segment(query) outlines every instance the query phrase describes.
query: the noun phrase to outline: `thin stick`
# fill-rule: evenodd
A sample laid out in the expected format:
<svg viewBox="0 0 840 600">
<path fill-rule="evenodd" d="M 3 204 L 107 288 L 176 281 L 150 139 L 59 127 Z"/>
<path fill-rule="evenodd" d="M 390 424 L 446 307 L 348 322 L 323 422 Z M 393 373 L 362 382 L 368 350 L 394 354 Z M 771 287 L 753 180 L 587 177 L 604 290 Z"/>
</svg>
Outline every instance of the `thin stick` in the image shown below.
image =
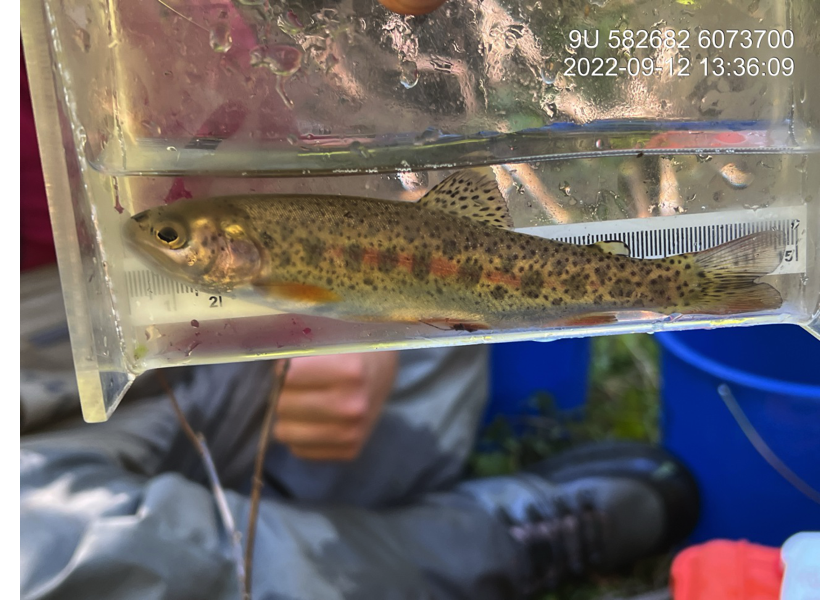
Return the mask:
<svg viewBox="0 0 840 600">
<path fill-rule="evenodd" d="M 201 457 L 204 468 L 210 481 L 212 492 L 224 526 L 231 541 L 238 579 L 242 596 L 246 597 L 245 563 L 241 541 L 241 534 L 236 530 L 231 511 L 224 495 L 220 480 L 205 439 L 201 433 L 196 433 L 189 424 L 184 414 L 180 408 L 173 392 L 161 370 L 157 370 L 156 374 L 161 385 L 168 396 L 182 428 L 186 435 Z"/>
<path fill-rule="evenodd" d="M 278 400 L 284 386 L 290 363 L 290 359 L 286 359 L 282 368 L 275 381 L 267 401 L 266 411 L 262 424 L 260 439 L 255 462 L 251 493 L 249 517 L 244 565 L 245 571 L 244 587 L 246 600 L 251 599 L 253 556 L 255 542 L 256 526 L 260 499 L 263 482 L 262 477 L 265 456 L 268 448 Z"/>
</svg>

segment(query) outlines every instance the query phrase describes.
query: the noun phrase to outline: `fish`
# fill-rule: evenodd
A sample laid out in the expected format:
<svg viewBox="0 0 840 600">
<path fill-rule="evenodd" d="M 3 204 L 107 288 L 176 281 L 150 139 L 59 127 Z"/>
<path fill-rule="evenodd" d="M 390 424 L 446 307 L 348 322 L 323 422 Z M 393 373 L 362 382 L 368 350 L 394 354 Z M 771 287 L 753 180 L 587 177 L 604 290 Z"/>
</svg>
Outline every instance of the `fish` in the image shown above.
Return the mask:
<svg viewBox="0 0 840 600">
<path fill-rule="evenodd" d="M 417 202 L 325 195 L 244 195 L 182 200 L 138 213 L 125 222 L 124 240 L 147 266 L 209 294 L 225 294 L 275 307 L 278 311 L 322 316 L 346 321 L 424 323 L 441 329 L 474 330 L 542 326 L 566 326 L 615 322 L 622 311 L 649 311 L 665 315 L 684 314 L 727 315 L 774 310 L 783 304 L 779 291 L 769 284 L 755 281 L 779 267 L 783 253 L 779 232 L 770 231 L 748 235 L 707 250 L 655 259 L 634 259 L 621 241 L 579 246 L 516 232 L 508 208 L 490 167 L 464 169 L 446 178 Z"/>
</svg>

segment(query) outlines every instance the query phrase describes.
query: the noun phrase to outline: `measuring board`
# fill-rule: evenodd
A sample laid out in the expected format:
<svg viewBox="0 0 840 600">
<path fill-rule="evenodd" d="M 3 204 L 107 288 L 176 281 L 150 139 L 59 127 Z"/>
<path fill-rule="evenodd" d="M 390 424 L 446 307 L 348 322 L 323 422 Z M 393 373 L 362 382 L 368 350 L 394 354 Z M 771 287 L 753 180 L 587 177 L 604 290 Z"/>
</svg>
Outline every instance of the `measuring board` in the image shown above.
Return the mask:
<svg viewBox="0 0 840 600">
<path fill-rule="evenodd" d="M 586 245 L 601 241 L 621 241 L 627 245 L 632 257 L 649 259 L 701 251 L 756 232 L 776 230 L 784 233 L 785 253 L 782 263 L 772 274 L 804 273 L 806 264 L 805 248 L 806 206 L 720 212 L 707 214 L 681 215 L 589 223 L 544 226 L 516 229 L 522 233 L 574 244 Z M 132 256 L 125 258 L 125 284 L 129 297 L 131 322 L 136 326 L 214 319 L 257 316 L 277 314 L 277 310 L 230 296 L 211 295 L 148 269 Z"/>
</svg>

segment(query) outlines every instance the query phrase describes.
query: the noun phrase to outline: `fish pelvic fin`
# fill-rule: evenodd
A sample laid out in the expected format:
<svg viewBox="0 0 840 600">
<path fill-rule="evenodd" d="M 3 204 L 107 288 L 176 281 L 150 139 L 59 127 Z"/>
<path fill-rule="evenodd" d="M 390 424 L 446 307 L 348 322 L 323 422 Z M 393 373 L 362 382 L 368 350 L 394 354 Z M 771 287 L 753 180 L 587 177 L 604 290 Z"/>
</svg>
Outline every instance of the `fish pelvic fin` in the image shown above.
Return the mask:
<svg viewBox="0 0 840 600">
<path fill-rule="evenodd" d="M 458 216 L 464 217 L 503 229 L 512 229 L 514 225 L 506 202 L 498 187 L 493 171 L 488 166 L 461 170 L 446 178 L 418 201 L 419 205 L 429 209 L 446 212 Z"/>
<path fill-rule="evenodd" d="M 265 283 L 254 283 L 254 289 L 264 295 L 275 299 L 299 303 L 314 306 L 338 302 L 341 300 L 340 296 L 327 289 L 313 285 L 291 282 L 269 282 Z"/>
<path fill-rule="evenodd" d="M 784 247 L 781 231 L 767 231 L 746 236 L 693 255 L 697 269 L 696 278 L 697 288 L 690 304 L 692 309 L 681 311 L 687 313 L 723 315 L 771 310 L 781 307 L 783 300 L 778 290 L 766 283 L 756 283 L 756 279 L 772 272 L 782 263 Z"/>
</svg>

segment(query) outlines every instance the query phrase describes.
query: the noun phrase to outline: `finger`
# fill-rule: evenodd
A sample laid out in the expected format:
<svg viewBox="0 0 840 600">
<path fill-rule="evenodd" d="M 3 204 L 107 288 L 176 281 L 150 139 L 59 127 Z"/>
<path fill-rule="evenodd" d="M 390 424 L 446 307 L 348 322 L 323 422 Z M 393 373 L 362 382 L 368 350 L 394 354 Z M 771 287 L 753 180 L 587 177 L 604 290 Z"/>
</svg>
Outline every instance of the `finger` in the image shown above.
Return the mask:
<svg viewBox="0 0 840 600">
<path fill-rule="evenodd" d="M 319 423 L 280 421 L 275 424 L 273 432 L 277 440 L 290 446 L 305 447 L 341 447 L 355 445 L 359 445 L 363 437 L 362 427 L 349 427 L 343 424 L 327 423 Z"/>
<path fill-rule="evenodd" d="M 418 15 L 430 13 L 443 4 L 445 0 L 379 0 L 382 5 L 392 11 L 400 14 L 409 15 Z"/>
<path fill-rule="evenodd" d="M 363 366 L 363 358 L 355 353 L 347 355 L 338 355 L 299 357 L 292 361 L 287 378 L 287 385 L 293 387 L 315 389 L 322 389 L 330 387 L 341 381 L 358 381 L 364 373 Z"/>
<path fill-rule="evenodd" d="M 349 461 L 357 458 L 361 451 L 361 447 L 349 447 L 290 447 L 290 451 L 297 457 L 304 460 L 321 461 Z"/>
<path fill-rule="evenodd" d="M 302 390 L 285 390 L 278 399 L 277 412 L 278 421 L 355 423 L 363 420 L 370 411 L 368 398 L 365 394 L 338 389 L 320 391 Z"/>
</svg>

